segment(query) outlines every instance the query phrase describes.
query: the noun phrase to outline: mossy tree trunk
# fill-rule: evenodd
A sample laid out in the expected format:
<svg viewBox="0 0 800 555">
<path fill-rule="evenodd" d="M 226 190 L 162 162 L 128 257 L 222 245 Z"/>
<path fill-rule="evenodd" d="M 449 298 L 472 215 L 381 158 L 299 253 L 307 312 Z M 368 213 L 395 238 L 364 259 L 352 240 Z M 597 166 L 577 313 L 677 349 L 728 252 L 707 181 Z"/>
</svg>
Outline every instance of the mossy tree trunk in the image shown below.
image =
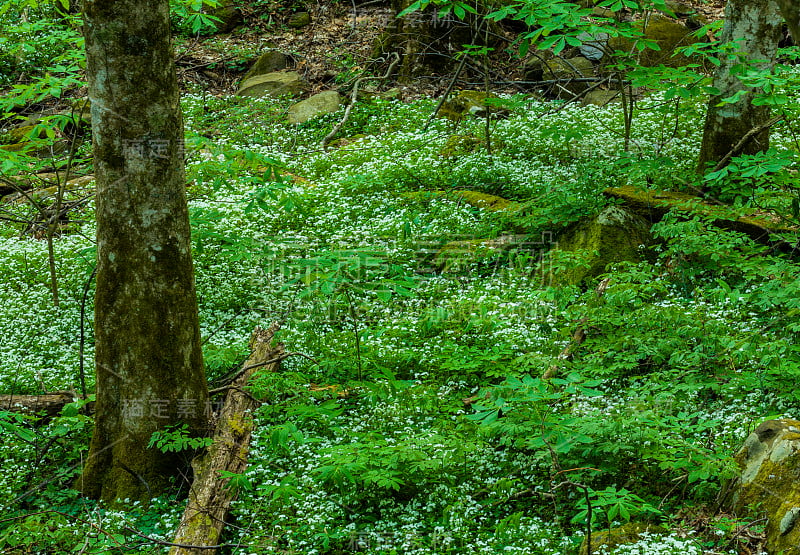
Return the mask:
<svg viewBox="0 0 800 555">
<path fill-rule="evenodd" d="M 152 433 L 174 423 L 187 423 L 192 434 L 205 434 L 208 394 L 204 375 L 191 252 L 183 157 L 183 130 L 177 82 L 170 41 L 169 6 L 167 0 L 84 0 L 83 5 L 96 184 L 97 248 L 97 279 L 95 317 L 97 390 L 94 432 L 86 465 L 77 485 L 88 496 L 112 502 L 117 499 L 147 500 L 166 491 L 184 463 L 177 455 L 147 448 Z"/>
<path fill-rule="evenodd" d="M 746 89 L 736 74 L 736 66 L 742 62 L 737 59 L 729 60 L 724 59 L 715 74 L 713 84 L 720 94 L 711 97 L 708 105 L 703 140 L 697 166 L 698 172 L 704 172 L 709 163 L 718 163 L 731 151 L 748 132 L 762 125 L 769 119 L 770 111 L 768 106 L 756 106 L 752 104 L 753 92 L 748 92 L 736 102 L 718 106 L 721 100 Z M 745 52 L 748 60 L 758 69 L 767 71 L 772 67 L 781 33 L 782 20 L 776 0 L 728 0 L 725 12 L 725 20 L 721 37 L 722 44 L 738 41 L 737 51 Z M 738 154 L 751 154 L 766 150 L 769 143 L 769 129 L 765 128 L 752 136 Z"/>
</svg>

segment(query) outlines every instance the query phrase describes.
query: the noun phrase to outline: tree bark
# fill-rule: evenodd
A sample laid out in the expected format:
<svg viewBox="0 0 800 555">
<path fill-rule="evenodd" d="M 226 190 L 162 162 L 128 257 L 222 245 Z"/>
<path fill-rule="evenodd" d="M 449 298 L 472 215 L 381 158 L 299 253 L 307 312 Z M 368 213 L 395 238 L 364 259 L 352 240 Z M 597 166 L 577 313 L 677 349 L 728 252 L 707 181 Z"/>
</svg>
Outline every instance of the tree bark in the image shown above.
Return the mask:
<svg viewBox="0 0 800 555">
<path fill-rule="evenodd" d="M 165 0 L 84 0 L 83 7 L 97 196 L 97 281 L 95 305 L 96 367 L 96 421 L 88 459 L 77 485 L 87 496 L 112 502 L 118 499 L 146 500 L 167 491 L 184 462 L 179 454 L 164 454 L 147 446 L 152 433 L 173 424 L 186 423 L 192 435 L 206 434 L 208 395 L 204 374 L 191 252 L 183 157 L 183 131 L 178 89 L 170 40 L 169 3 Z"/>
<path fill-rule="evenodd" d="M 756 106 L 752 104 L 753 93 L 749 92 L 734 103 L 718 106 L 721 100 L 745 89 L 736 72 L 736 66 L 740 64 L 740 59 L 724 59 L 715 74 L 713 84 L 720 94 L 711 97 L 708 105 L 703 140 L 697 166 L 698 173 L 704 173 L 709 163 L 717 163 L 752 129 L 757 127 L 769 119 L 770 111 L 769 106 Z M 738 41 L 737 51 L 743 52 L 756 69 L 769 70 L 774 63 L 778 44 L 781 34 L 781 20 L 777 0 L 728 0 L 725 12 L 725 20 L 721 37 L 722 44 Z M 760 133 L 754 134 L 738 154 L 751 154 L 767 150 L 769 143 L 769 129 L 765 128 Z"/>
<path fill-rule="evenodd" d="M 780 7 L 781 13 L 786 22 L 795 45 L 800 45 L 800 4 L 795 0 L 777 0 Z"/>
<path fill-rule="evenodd" d="M 184 545 L 203 546 L 217 545 L 230 505 L 236 493 L 227 487 L 230 480 L 221 476 L 221 471 L 242 475 L 246 468 L 252 429 L 252 411 L 256 409 L 259 403 L 243 390 L 252 375 L 258 372 L 275 372 L 285 354 L 281 344 L 273 346 L 272 339 L 279 326 L 275 324 L 268 329 L 255 331 L 251 340 L 252 353 L 244 365 L 242 373 L 231 385 L 219 414 L 217 427 L 212 444 L 204 455 L 191 462 L 196 474 L 190 492 L 189 501 L 172 543 Z M 215 550 L 184 547 L 172 547 L 169 555 L 196 555 L 214 553 Z"/>
</svg>

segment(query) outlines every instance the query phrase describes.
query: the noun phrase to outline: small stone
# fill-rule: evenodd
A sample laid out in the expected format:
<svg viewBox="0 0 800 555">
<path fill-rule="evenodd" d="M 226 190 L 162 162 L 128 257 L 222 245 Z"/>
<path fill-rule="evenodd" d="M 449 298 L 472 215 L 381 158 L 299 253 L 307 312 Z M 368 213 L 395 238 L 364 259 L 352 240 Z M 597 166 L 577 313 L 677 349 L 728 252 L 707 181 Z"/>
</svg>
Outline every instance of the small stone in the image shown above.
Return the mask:
<svg viewBox="0 0 800 555">
<path fill-rule="evenodd" d="M 781 536 L 783 536 L 790 532 L 793 528 L 797 521 L 800 516 L 800 507 L 794 507 L 788 511 L 781 520 L 779 527 L 779 532 Z"/>
</svg>

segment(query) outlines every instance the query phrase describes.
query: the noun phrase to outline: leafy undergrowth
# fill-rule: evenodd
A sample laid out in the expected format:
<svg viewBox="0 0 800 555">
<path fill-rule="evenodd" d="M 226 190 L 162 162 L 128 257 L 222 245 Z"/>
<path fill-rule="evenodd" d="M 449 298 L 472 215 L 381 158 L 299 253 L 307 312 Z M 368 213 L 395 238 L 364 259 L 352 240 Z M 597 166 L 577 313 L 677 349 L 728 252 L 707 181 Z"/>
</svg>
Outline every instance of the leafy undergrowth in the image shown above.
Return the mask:
<svg viewBox="0 0 800 555">
<path fill-rule="evenodd" d="M 723 481 L 732 475 L 732 455 L 759 421 L 775 415 L 797 416 L 799 279 L 797 265 L 736 233 L 720 231 L 702 218 L 667 217 L 652 229 L 659 239 L 646 262 L 609 267 L 610 284 L 600 300 L 591 284 L 561 285 L 558 278 L 582 257 L 547 258 L 560 230 L 608 205 L 602 189 L 625 183 L 682 191 L 693 184 L 702 106 L 653 98 L 642 103 L 634 120 L 629 152 L 623 153 L 622 116 L 618 106 L 561 109 L 544 102 L 508 98 L 511 117 L 492 123 L 492 153 L 485 151 L 484 121 L 435 121 L 422 132 L 434 103 L 404 104 L 376 99 L 359 105 L 340 135 L 357 139 L 325 152 L 319 144 L 342 112 L 291 128 L 282 122 L 287 102 L 190 96 L 184 99 L 189 150 L 190 199 L 200 311 L 209 379 L 224 375 L 242 362 L 252 327 L 280 320 L 287 349 L 309 355 L 287 359 L 280 374 L 259 376 L 250 392 L 268 402 L 259 409 L 248 471 L 233 481 L 240 491 L 223 539 L 228 553 L 375 554 L 515 553 L 559 554 L 576 552 L 589 524 L 596 532 L 633 520 L 660 525 L 659 531 L 615 553 L 669 554 L 738 551 L 737 522 L 717 518 L 712 508 Z M 183 504 L 167 498 L 113 512 L 81 501 L 71 489 L 90 432 L 87 420 L 73 409 L 44 426 L 0 412 L 0 491 L 6 501 L 0 525 L 0 548 L 15 552 L 157 552 L 172 535 Z M 61 304 L 53 305 L 45 241 L 22 237 L 10 223 L 0 235 L 0 390 L 26 393 L 81 388 L 81 332 L 84 328 L 83 360 L 92 361 L 92 206 L 87 204 L 72 231 L 54 242 Z M 435 255 L 447 242 L 491 239 L 511 234 L 527 237 L 517 249 L 476 254 L 465 247 L 459 264 L 443 269 Z M 515 210 L 495 211 L 471 206 L 459 195 L 412 196 L 409 192 L 472 190 L 516 200 Z M 549 382 L 541 379 L 580 325 L 589 331 L 587 340 Z M 452 135 L 474 137 L 456 157 L 445 152 Z M 789 148 L 792 138 L 776 133 L 775 148 Z M 762 190 L 770 184 L 766 173 L 753 186 Z"/>
</svg>

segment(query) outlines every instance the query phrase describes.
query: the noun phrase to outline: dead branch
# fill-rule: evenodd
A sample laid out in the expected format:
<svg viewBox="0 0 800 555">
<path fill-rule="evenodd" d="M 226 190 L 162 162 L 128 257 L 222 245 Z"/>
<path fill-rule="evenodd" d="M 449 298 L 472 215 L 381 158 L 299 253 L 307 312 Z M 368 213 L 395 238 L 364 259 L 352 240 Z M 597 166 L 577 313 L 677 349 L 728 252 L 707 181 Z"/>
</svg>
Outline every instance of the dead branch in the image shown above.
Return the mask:
<svg viewBox="0 0 800 555">
<path fill-rule="evenodd" d="M 281 344 L 273 345 L 273 337 L 279 326 L 275 323 L 266 330 L 258 328 L 254 331 L 250 344 L 252 351 L 241 372 L 227 390 L 223 405 L 219 412 L 212 444 L 205 453 L 192 462 L 195 477 L 190 492 L 187 506 L 172 543 L 171 555 L 196 555 L 213 552 L 218 543 L 231 502 L 237 493 L 228 487 L 230 479 L 224 477 L 221 473 L 242 474 L 246 468 L 253 424 L 251 415 L 260 403 L 243 390 L 255 372 L 275 372 L 286 355 Z"/>
<path fill-rule="evenodd" d="M 400 59 L 398 54 L 394 52 L 394 59 L 390 64 L 386 72 L 383 76 L 367 77 L 361 77 L 357 79 L 353 87 L 350 101 L 341 120 L 323 139 L 320 146 L 322 151 L 326 150 L 328 144 L 336 135 L 341 129 L 347 121 L 352 110 L 358 98 L 358 89 L 362 81 L 369 80 L 385 80 L 390 77 Z"/>
</svg>

